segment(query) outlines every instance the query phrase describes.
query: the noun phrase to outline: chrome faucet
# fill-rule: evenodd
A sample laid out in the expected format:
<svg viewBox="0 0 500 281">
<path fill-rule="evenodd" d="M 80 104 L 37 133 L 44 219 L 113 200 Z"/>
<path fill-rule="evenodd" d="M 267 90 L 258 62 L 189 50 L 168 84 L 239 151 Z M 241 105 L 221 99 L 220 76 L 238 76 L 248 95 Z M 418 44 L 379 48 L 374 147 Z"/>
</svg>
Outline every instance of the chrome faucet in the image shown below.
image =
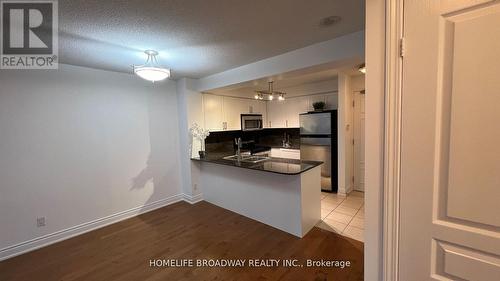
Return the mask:
<svg viewBox="0 0 500 281">
<path fill-rule="evenodd" d="M 291 146 L 290 135 L 286 135 L 288 134 L 285 131 L 282 141 L 282 147 L 285 148 L 290 148 Z"/>
<path fill-rule="evenodd" d="M 241 152 L 242 142 L 241 137 L 239 138 L 235 138 L 235 143 L 237 147 L 236 155 L 237 155 L 238 160 L 241 160 Z"/>
</svg>

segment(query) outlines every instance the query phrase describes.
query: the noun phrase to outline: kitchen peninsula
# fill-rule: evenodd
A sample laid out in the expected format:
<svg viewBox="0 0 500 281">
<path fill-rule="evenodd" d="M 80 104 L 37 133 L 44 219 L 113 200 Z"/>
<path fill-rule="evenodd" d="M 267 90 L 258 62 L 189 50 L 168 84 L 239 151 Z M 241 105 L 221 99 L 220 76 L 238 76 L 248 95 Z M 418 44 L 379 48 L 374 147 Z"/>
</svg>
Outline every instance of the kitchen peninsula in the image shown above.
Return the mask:
<svg viewBox="0 0 500 281">
<path fill-rule="evenodd" d="M 206 157 L 202 159 L 196 158 L 191 159 L 200 165 L 200 176 L 199 180 L 205 201 L 269 225 L 302 238 L 320 219 L 321 162 L 290 159 L 262 157 L 250 158 L 251 156 L 244 158 L 225 157 L 219 154 Z"/>
</svg>

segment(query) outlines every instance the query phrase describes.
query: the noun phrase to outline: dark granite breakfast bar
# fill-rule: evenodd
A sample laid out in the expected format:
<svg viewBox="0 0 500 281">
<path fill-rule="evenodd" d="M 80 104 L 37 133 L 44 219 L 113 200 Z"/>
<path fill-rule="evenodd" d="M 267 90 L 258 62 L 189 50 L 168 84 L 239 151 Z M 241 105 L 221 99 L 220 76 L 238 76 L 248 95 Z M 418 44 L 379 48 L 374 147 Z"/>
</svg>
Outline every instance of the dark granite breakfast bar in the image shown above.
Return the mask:
<svg viewBox="0 0 500 281">
<path fill-rule="evenodd" d="M 277 158 L 272 158 L 256 163 L 251 163 L 242 161 L 238 161 L 225 159 L 222 156 L 218 155 L 213 157 L 208 156 L 205 158 L 192 158 L 192 160 L 236 167 L 261 171 L 280 174 L 289 175 L 295 175 L 300 174 L 322 164 L 322 162 L 316 161 L 309 161 L 293 159 Z"/>
<path fill-rule="evenodd" d="M 197 170 L 196 184 L 200 187 L 205 201 L 275 227 L 299 237 L 303 237 L 320 219 L 321 162 L 279 158 L 274 158 L 262 156 L 253 156 L 249 154 L 241 155 L 238 162 L 238 157 L 230 151 L 207 154 L 205 158 L 192 158 L 193 168 Z M 255 161 L 251 161 L 252 157 L 259 157 Z"/>
</svg>

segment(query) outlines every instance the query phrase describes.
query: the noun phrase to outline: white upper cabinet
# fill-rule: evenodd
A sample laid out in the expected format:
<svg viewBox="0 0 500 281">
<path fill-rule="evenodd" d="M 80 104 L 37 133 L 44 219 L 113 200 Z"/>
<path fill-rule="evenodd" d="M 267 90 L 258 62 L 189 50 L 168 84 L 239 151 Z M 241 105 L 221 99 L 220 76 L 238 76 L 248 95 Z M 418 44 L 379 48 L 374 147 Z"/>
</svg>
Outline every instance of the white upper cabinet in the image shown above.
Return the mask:
<svg viewBox="0 0 500 281">
<path fill-rule="evenodd" d="M 244 99 L 231 97 L 223 97 L 223 103 L 224 121 L 227 122 L 227 130 L 241 130 L 240 118 L 240 114 L 249 113 L 250 109 L 250 104 L 248 99 Z"/>
<path fill-rule="evenodd" d="M 335 109 L 337 96 L 332 94 L 326 94 L 324 95 L 305 96 L 288 98 L 284 101 L 271 101 L 267 103 L 268 109 L 268 120 L 271 124 L 269 127 L 269 122 L 267 123 L 268 127 L 275 128 L 290 128 L 299 127 L 299 114 L 314 110 L 312 104 L 318 101 L 322 101 L 326 103 L 326 109 Z"/>
<path fill-rule="evenodd" d="M 286 101 L 270 101 L 268 102 L 267 103 L 267 108 L 268 116 L 267 120 L 266 127 L 271 128 L 282 128 L 286 127 L 286 121 L 287 117 L 286 110 Z"/>
<path fill-rule="evenodd" d="M 250 110 L 249 113 L 261 114 L 265 115 L 266 113 L 266 102 L 261 100 L 248 100 L 249 106 L 250 106 Z"/>
<path fill-rule="evenodd" d="M 213 95 L 209 94 L 203 94 L 203 104 L 205 124 L 205 128 L 212 131 L 221 130 L 223 129 L 223 100 L 222 96 Z"/>
<path fill-rule="evenodd" d="M 327 94 L 329 95 L 325 95 L 325 101 L 327 110 L 328 109 L 337 109 L 338 107 L 338 96 L 333 94 Z"/>
<path fill-rule="evenodd" d="M 261 114 L 262 113 L 264 125 L 263 123 L 264 128 L 267 128 L 267 106 L 265 101 L 259 100 L 248 100 L 249 102 L 250 108 L 250 112 L 248 113 Z"/>
<path fill-rule="evenodd" d="M 325 109 L 331 110 L 332 109 L 337 109 L 338 105 L 337 99 L 338 101 L 338 97 L 336 94 L 330 93 L 331 94 L 314 95 L 309 97 L 309 107 L 308 111 L 310 111 L 314 110 L 313 105 L 313 103 L 321 101 L 326 103 Z"/>
<path fill-rule="evenodd" d="M 308 105 L 309 110 L 307 111 L 313 111 L 314 109 L 313 104 L 316 102 L 325 102 L 326 104 L 326 95 L 314 95 L 309 97 L 309 107 Z"/>
<path fill-rule="evenodd" d="M 220 96 L 211 94 L 203 94 L 203 101 L 205 124 L 205 128 L 211 131 L 230 130 L 240 130 L 241 126 L 240 115 L 249 113 L 262 114 L 265 119 L 266 113 L 266 105 L 264 101 L 233 97 Z"/>
<path fill-rule="evenodd" d="M 299 123 L 299 114 L 309 111 L 308 104 L 308 98 L 309 97 L 305 96 L 303 97 L 299 97 L 286 100 L 285 106 L 286 118 L 285 126 L 294 128 L 294 127 L 298 128 L 300 126 Z"/>
<path fill-rule="evenodd" d="M 264 123 L 265 128 L 299 128 L 299 114 L 314 110 L 312 104 L 318 101 L 322 101 L 326 103 L 326 109 L 337 109 L 337 95 L 331 94 L 318 95 L 295 97 L 289 98 L 284 101 L 275 100 L 271 101 L 255 100 L 252 99 L 204 94 L 203 97 L 205 123 L 205 127 L 211 131 L 228 130 L 241 130 L 240 115 L 251 113 L 263 115 Z"/>
</svg>

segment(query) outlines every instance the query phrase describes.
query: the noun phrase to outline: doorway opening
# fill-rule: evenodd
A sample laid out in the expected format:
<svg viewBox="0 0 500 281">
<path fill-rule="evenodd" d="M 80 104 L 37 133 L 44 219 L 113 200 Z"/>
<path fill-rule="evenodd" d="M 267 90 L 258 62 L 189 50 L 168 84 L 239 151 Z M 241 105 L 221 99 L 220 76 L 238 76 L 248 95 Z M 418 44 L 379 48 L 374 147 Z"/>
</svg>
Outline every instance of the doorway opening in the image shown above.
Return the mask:
<svg viewBox="0 0 500 281">
<path fill-rule="evenodd" d="M 344 71 L 339 73 L 338 108 L 338 149 L 339 153 L 338 162 L 338 174 L 339 184 L 338 193 L 329 193 L 323 192 L 321 202 L 321 215 L 322 221 L 318 226 L 322 228 L 360 241 L 364 241 L 364 215 L 365 211 L 364 206 L 364 171 L 365 167 L 364 154 L 365 141 L 364 134 L 365 108 L 364 104 L 365 82 L 365 76 L 355 71 Z"/>
</svg>

